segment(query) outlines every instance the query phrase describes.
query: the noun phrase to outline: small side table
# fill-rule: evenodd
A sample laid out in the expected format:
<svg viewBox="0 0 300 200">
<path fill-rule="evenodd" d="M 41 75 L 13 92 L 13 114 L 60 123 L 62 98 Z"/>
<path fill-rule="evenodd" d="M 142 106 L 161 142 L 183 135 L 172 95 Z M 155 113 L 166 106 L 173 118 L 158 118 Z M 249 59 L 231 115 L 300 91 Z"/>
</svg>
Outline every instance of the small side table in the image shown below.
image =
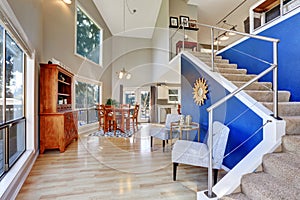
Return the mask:
<svg viewBox="0 0 300 200">
<path fill-rule="evenodd" d="M 193 122 L 192 121 L 189 125 L 185 124 L 181 124 L 178 122 L 174 122 L 172 123 L 171 124 L 170 132 L 171 146 L 172 144 L 172 139 L 173 139 L 172 135 L 172 131 L 175 130 L 179 130 L 180 133 L 179 138 L 180 140 L 182 137 L 182 132 L 185 131 L 187 132 L 187 139 L 189 139 L 189 132 L 193 130 L 198 130 L 198 142 L 200 142 L 200 127 L 199 123 Z"/>
</svg>

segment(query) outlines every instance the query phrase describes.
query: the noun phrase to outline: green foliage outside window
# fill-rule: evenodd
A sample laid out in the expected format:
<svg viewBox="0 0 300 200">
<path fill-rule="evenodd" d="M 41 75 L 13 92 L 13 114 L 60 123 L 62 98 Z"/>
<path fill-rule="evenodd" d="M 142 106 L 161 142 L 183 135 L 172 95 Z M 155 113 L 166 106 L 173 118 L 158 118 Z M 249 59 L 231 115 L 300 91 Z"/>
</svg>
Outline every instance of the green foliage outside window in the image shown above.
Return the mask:
<svg viewBox="0 0 300 200">
<path fill-rule="evenodd" d="M 100 53 L 101 31 L 97 25 L 78 7 L 77 8 L 77 43 L 76 52 L 80 55 L 98 64 L 100 64 Z"/>
<path fill-rule="evenodd" d="M 95 107 L 95 105 L 99 103 L 99 98 L 100 94 L 99 85 L 94 84 L 90 84 L 78 81 L 75 82 L 76 98 L 76 108 L 88 108 Z"/>
</svg>

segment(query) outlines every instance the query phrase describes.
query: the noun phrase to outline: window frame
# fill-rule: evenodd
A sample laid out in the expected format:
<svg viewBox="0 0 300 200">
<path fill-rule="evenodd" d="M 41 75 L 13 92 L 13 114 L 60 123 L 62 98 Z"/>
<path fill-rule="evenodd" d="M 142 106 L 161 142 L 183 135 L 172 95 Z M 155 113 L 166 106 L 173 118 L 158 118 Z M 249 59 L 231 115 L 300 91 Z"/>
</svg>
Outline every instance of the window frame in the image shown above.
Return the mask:
<svg viewBox="0 0 300 200">
<path fill-rule="evenodd" d="M 7 151 L 4 147 L 3 157 L 4 161 L 4 171 L 0 171 L 0 180 L 8 174 L 17 161 L 21 158 L 24 153 L 28 149 L 27 142 L 27 135 L 26 104 L 26 83 L 27 78 L 26 73 L 26 61 L 27 55 L 23 45 L 21 45 L 19 39 L 15 37 L 15 36 L 10 30 L 3 22 L 0 17 L 0 25 L 3 29 L 3 44 L 0 48 L 3 48 L 3 61 L 2 65 L 3 69 L 2 68 L 3 78 L 3 89 L 2 93 L 3 97 L 3 122 L 0 122 L 0 129 L 5 131 L 3 141 L 3 145 L 10 142 L 11 127 L 12 127 L 21 123 L 24 123 L 24 136 L 21 141 L 24 148 L 20 151 L 16 151 L 17 155 L 13 155 L 13 157 L 8 157 L 10 156 L 11 148 Z M 23 77 L 22 84 L 23 84 L 22 91 L 22 116 L 17 117 L 12 119 L 7 119 L 6 108 L 7 110 L 6 97 L 6 93 L 7 89 L 6 82 L 6 59 L 7 37 L 9 37 L 22 52 L 22 79 Z M 20 144 L 16 143 L 16 148 L 18 148 Z"/>
<path fill-rule="evenodd" d="M 73 101 L 74 103 L 75 110 L 80 111 L 84 111 L 86 110 L 87 112 L 92 109 L 97 107 L 96 106 L 95 104 L 93 107 L 89 107 L 79 108 L 76 107 L 76 95 L 77 97 L 76 88 L 76 82 L 81 82 L 87 84 L 94 85 L 98 85 L 99 89 L 99 95 L 98 100 L 99 104 L 102 104 L 102 82 L 98 81 L 89 80 L 83 77 L 81 77 L 77 75 L 76 77 L 75 75 L 74 85 L 74 89 L 75 93 Z M 83 127 L 83 126 L 95 123 L 96 123 L 99 121 L 95 122 L 88 123 L 89 121 L 87 117 L 87 123 L 83 125 L 79 125 L 79 119 L 78 122 L 79 127 Z M 79 115 L 78 118 L 80 117 Z M 88 113 L 87 114 L 88 116 Z"/>
<path fill-rule="evenodd" d="M 179 87 L 168 87 L 168 103 L 180 103 L 181 101 L 181 88 Z M 170 94 L 170 90 L 177 90 L 177 94 Z M 177 101 L 174 101 L 170 100 L 170 97 L 177 97 Z"/>
<path fill-rule="evenodd" d="M 100 66 L 102 67 L 103 65 L 103 28 L 97 23 L 95 19 L 88 14 L 88 13 L 78 1 L 76 1 L 75 6 L 75 40 L 74 42 L 75 46 L 74 51 L 74 55 L 75 55 L 87 61 Z M 77 53 L 77 8 L 79 8 L 89 19 L 90 20 L 96 25 L 99 30 L 100 37 L 99 50 L 100 51 L 99 56 L 99 63 L 97 63 L 92 60 Z"/>
</svg>

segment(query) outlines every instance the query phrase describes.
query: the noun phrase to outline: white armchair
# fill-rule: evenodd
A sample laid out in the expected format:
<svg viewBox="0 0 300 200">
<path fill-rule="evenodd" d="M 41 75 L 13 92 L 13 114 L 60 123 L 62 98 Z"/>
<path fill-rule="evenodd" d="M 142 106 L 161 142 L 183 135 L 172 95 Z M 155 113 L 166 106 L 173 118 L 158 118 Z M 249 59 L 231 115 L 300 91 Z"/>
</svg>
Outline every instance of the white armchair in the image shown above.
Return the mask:
<svg viewBox="0 0 300 200">
<path fill-rule="evenodd" d="M 171 137 L 170 130 L 172 121 L 173 122 L 178 122 L 180 119 L 181 115 L 177 114 L 167 114 L 166 119 L 165 126 L 158 127 L 154 127 L 150 129 L 150 145 L 152 149 L 153 143 L 153 138 L 157 138 L 163 141 L 163 150 L 165 146 L 165 141 L 168 141 Z M 172 130 L 172 138 L 178 138 L 179 136 L 179 131 L 177 130 Z"/>
<path fill-rule="evenodd" d="M 189 165 L 205 167 L 208 168 L 209 160 L 209 147 L 207 144 L 190 141 L 182 140 L 177 140 L 173 148 L 172 152 L 173 172 L 173 180 L 176 181 L 176 175 L 177 167 L 180 163 Z M 226 147 L 228 136 L 230 131 L 228 127 L 217 121 L 213 122 L 213 145 L 212 149 L 213 155 L 213 159 L 214 181 L 214 185 L 217 181 L 218 171 L 222 166 L 222 164 Z"/>
</svg>

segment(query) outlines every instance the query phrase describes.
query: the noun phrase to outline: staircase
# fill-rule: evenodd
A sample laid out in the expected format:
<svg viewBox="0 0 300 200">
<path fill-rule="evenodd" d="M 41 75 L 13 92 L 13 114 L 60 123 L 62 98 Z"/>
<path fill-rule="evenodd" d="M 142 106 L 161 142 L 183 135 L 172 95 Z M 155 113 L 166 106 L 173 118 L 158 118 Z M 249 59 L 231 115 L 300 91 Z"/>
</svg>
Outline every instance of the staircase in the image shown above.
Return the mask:
<svg viewBox="0 0 300 200">
<path fill-rule="evenodd" d="M 229 195 L 221 198 L 223 200 L 284 200 L 282 199 L 291 200 L 300 199 L 300 102 L 289 102 L 290 96 L 290 91 L 278 91 L 278 99 L 279 103 L 278 108 L 279 116 L 286 121 L 286 134 L 282 139 L 281 149 L 276 152 L 268 154 L 263 157 L 262 167 L 262 171 L 251 173 L 243 176 L 241 181 L 240 190 L 241 192 Z M 215 56 L 215 70 L 238 87 L 239 87 L 254 77 L 256 75 L 247 74 L 247 69 L 237 69 L 237 64 L 230 64 L 228 60 L 223 59 L 219 56 Z M 273 95 L 271 89 L 273 84 L 269 82 L 256 82 L 246 88 L 245 92 L 271 110 L 273 110 Z M 197 52 L 192 52 L 192 54 L 210 66 L 211 62 L 209 55 Z"/>
</svg>

